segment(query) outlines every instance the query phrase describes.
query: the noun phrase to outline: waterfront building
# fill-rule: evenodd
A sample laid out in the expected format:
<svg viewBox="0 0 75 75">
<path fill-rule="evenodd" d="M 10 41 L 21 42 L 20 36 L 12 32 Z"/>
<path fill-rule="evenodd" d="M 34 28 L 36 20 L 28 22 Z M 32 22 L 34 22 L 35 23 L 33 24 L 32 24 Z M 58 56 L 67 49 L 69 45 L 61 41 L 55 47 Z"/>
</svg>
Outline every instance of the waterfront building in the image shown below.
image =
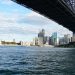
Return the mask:
<svg viewBox="0 0 75 75">
<path fill-rule="evenodd" d="M 75 42 L 75 33 L 73 33 L 73 35 L 71 39 L 71 42 Z"/>
<path fill-rule="evenodd" d="M 48 37 L 47 35 L 46 44 L 48 44 L 49 46 L 50 39 L 49 35 Z"/>
<path fill-rule="evenodd" d="M 71 38 L 70 34 L 65 34 L 67 35 L 63 35 L 65 36 L 59 39 L 59 45 L 68 44 L 71 42 Z"/>
<path fill-rule="evenodd" d="M 69 44 L 71 42 L 71 38 L 70 34 L 66 34 L 65 36 L 64 34 L 64 38 L 65 44 Z"/>
<path fill-rule="evenodd" d="M 52 45 L 52 40 L 50 36 L 49 39 L 49 45 Z"/>
<path fill-rule="evenodd" d="M 45 30 L 43 29 L 38 33 L 38 37 L 44 37 L 45 35 Z"/>
<path fill-rule="evenodd" d="M 31 46 L 31 42 L 26 42 L 25 41 L 24 46 Z"/>
<path fill-rule="evenodd" d="M 40 46 L 44 44 L 45 34 L 45 30 L 43 28 L 38 34 L 38 45 L 40 45 Z"/>
<path fill-rule="evenodd" d="M 38 44 L 39 46 L 43 46 L 43 38 L 42 37 L 38 37 Z"/>
<path fill-rule="evenodd" d="M 59 39 L 59 45 L 61 45 L 65 44 L 65 42 L 64 37 L 63 37 Z"/>
<path fill-rule="evenodd" d="M 4 45 L 18 45 L 18 43 L 14 42 L 2 41 L 1 40 L 1 44 Z"/>
<path fill-rule="evenodd" d="M 31 45 L 35 45 L 35 38 L 33 38 L 33 44 Z"/>
<path fill-rule="evenodd" d="M 52 45 L 58 45 L 58 41 L 59 43 L 58 39 L 57 32 L 54 32 L 51 37 L 51 41 Z"/>
<path fill-rule="evenodd" d="M 23 47 L 24 43 L 23 41 L 22 41 L 20 41 L 20 45 L 22 45 Z"/>
<path fill-rule="evenodd" d="M 44 44 L 45 44 L 47 40 L 47 36 L 45 36 L 44 39 Z"/>
<path fill-rule="evenodd" d="M 35 46 L 36 45 L 37 47 L 38 43 L 38 38 L 34 38 L 33 41 L 33 45 Z"/>
</svg>

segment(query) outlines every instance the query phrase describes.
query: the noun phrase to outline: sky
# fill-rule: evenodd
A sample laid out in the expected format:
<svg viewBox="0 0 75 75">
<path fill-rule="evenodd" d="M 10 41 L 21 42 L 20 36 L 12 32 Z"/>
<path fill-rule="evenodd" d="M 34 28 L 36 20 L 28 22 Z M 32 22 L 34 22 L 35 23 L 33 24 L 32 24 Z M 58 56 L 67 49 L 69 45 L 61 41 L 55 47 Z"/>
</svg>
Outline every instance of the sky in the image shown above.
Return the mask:
<svg viewBox="0 0 75 75">
<path fill-rule="evenodd" d="M 14 39 L 17 41 L 32 41 L 32 40 L 35 36 L 36 38 L 38 33 L 41 29 L 45 29 L 46 36 L 51 36 L 53 32 L 57 32 L 59 36 L 59 37 L 64 35 L 65 34 L 70 34 L 72 37 L 72 32 L 70 31 L 66 28 L 65 28 L 61 25 L 60 25 L 57 23 L 41 15 L 36 12 L 33 11 L 18 4 L 13 2 L 10 0 L 0 0 L 0 40 L 12 41 Z"/>
</svg>

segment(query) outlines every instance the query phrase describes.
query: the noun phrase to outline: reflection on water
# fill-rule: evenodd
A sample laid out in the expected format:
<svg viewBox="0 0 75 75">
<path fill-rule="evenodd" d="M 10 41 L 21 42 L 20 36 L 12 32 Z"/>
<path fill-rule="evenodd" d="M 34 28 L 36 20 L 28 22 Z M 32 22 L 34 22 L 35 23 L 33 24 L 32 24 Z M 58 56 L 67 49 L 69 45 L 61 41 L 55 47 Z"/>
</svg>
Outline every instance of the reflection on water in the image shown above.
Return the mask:
<svg viewBox="0 0 75 75">
<path fill-rule="evenodd" d="M 14 47 L 4 46 L 0 46 L 0 75 L 75 75 L 75 49 L 67 48 L 55 48 L 39 47 L 18 47 L 20 46 Z"/>
</svg>

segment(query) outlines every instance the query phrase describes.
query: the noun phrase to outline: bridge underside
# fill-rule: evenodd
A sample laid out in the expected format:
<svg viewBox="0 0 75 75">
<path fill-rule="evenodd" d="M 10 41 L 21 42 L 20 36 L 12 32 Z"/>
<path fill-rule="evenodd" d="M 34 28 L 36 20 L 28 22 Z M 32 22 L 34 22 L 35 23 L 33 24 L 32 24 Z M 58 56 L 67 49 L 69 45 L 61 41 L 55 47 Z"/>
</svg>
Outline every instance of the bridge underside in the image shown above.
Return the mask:
<svg viewBox="0 0 75 75">
<path fill-rule="evenodd" d="M 70 9 L 71 7 L 72 6 L 67 7 L 69 6 L 65 5 L 69 3 L 64 4 L 66 3 L 62 1 L 70 1 L 68 0 L 11 0 L 14 1 L 22 5 L 35 11 L 38 12 L 43 15 L 49 18 L 50 19 L 51 19 L 60 24 L 72 31 L 75 32 L 75 27 L 74 29 L 75 21 L 75 14 L 74 9 Z M 73 6 L 75 7 L 74 4 Z"/>
</svg>

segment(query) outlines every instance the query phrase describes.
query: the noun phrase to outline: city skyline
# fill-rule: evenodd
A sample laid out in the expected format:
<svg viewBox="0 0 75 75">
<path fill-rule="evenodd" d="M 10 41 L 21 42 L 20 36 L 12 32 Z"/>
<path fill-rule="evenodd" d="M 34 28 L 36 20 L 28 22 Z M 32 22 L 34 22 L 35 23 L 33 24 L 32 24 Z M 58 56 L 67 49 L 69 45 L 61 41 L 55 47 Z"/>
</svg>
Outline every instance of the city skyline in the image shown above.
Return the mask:
<svg viewBox="0 0 75 75">
<path fill-rule="evenodd" d="M 0 40 L 11 40 L 15 39 L 17 41 L 21 41 L 19 40 L 26 41 L 31 41 L 35 36 L 36 38 L 37 34 L 42 28 L 45 29 L 46 33 L 46 35 L 50 36 L 53 32 L 57 32 L 59 35 L 59 37 L 65 35 L 63 34 L 68 34 L 72 35 L 72 32 L 62 26 L 57 23 L 56 23 L 53 21 L 43 16 L 38 14 L 38 13 L 32 11 L 20 5 L 9 0 L 0 0 Z"/>
</svg>

